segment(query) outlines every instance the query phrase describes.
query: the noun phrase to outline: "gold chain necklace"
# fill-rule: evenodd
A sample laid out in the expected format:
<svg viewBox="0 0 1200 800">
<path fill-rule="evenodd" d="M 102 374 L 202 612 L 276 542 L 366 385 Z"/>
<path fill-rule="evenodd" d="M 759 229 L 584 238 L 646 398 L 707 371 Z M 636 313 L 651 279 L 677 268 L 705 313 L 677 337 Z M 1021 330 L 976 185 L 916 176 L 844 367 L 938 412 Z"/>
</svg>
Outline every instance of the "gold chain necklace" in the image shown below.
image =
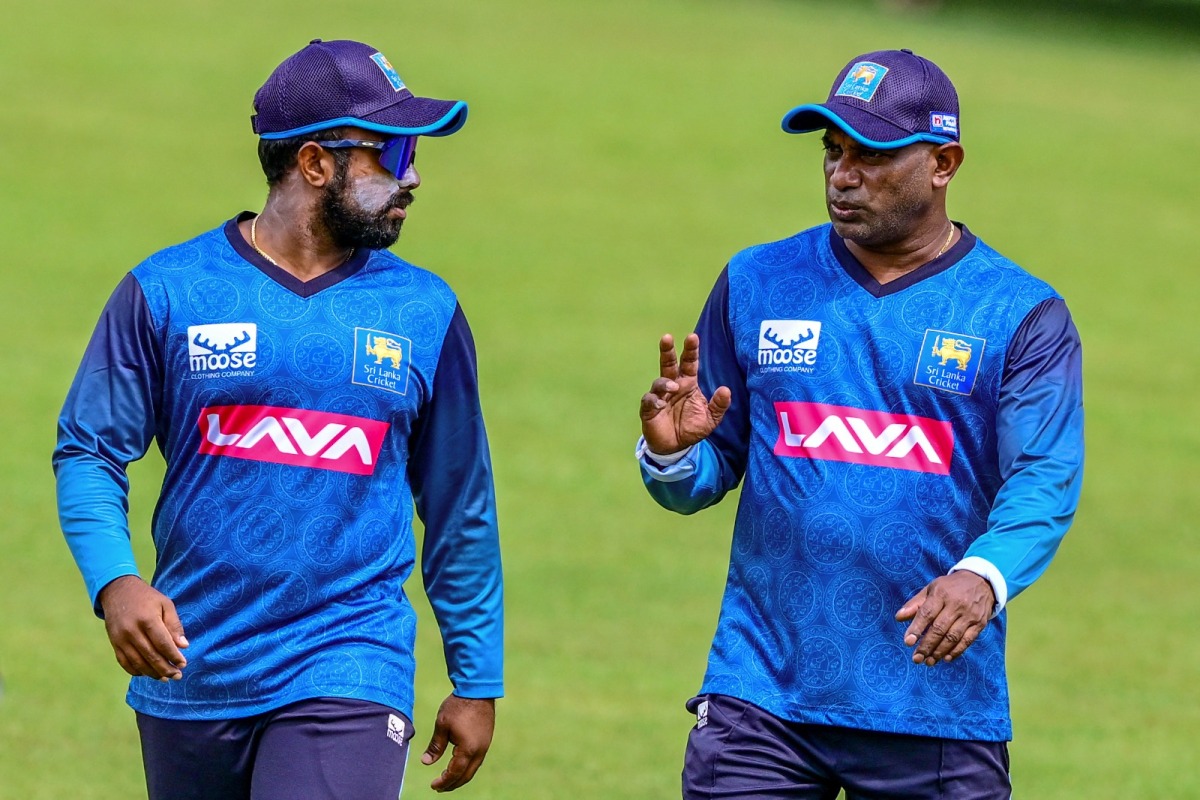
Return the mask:
<svg viewBox="0 0 1200 800">
<path fill-rule="evenodd" d="M 282 269 L 276 261 L 267 254 L 257 245 L 256 234 L 256 228 L 258 216 L 255 216 L 252 220 L 250 235 L 250 242 L 254 250 L 262 257 L 272 265 Z M 339 267 L 349 261 L 354 256 L 355 248 L 351 248 L 349 252 L 338 266 Z"/>
<path fill-rule="evenodd" d="M 949 248 L 955 232 L 955 226 L 951 221 L 950 227 L 950 231 L 945 242 L 934 258 L 937 258 L 944 254 Z M 253 236 L 253 228 L 252 230 L 252 238 Z"/>
</svg>

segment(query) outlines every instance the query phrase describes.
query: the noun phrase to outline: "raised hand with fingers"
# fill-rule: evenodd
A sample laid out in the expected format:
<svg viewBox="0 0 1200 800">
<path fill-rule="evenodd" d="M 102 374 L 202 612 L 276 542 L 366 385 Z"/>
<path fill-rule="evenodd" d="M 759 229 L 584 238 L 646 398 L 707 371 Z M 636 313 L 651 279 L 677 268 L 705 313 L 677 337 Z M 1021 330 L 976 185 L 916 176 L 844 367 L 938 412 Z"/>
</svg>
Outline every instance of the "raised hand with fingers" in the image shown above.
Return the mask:
<svg viewBox="0 0 1200 800">
<path fill-rule="evenodd" d="M 640 413 L 643 436 L 651 452 L 665 454 L 678 452 L 708 437 L 721 421 L 731 402 L 731 393 L 728 387 L 722 386 L 716 389 L 711 399 L 706 398 L 698 387 L 699 357 L 699 336 L 693 332 L 685 338 L 682 354 L 677 358 L 673 336 L 665 334 L 659 342 L 660 358 L 660 376 L 653 382 L 650 391 L 641 398 Z"/>
</svg>

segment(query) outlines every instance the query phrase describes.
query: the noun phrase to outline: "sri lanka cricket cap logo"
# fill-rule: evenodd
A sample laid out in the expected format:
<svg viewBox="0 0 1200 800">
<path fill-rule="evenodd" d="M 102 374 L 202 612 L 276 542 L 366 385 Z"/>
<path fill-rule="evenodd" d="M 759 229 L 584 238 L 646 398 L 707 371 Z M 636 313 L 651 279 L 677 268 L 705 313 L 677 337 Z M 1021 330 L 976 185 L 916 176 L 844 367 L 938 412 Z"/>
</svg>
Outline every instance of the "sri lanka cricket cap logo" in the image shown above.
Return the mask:
<svg viewBox="0 0 1200 800">
<path fill-rule="evenodd" d="M 853 97 L 868 102 L 872 100 L 889 69 L 882 65 L 868 61 L 860 61 L 852 65 L 841 85 L 835 92 L 835 96 Z"/>
</svg>

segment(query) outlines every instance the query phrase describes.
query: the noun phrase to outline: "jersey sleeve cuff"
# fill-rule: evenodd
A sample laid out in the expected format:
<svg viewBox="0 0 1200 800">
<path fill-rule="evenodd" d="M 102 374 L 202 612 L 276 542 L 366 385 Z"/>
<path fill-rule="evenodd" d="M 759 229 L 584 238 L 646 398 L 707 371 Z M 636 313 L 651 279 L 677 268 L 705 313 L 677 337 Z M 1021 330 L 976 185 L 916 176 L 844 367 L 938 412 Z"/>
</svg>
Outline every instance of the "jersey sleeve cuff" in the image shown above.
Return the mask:
<svg viewBox="0 0 1200 800">
<path fill-rule="evenodd" d="M 504 696 L 503 681 L 460 681 L 454 686 L 453 694 L 463 699 L 497 699 Z"/>
<path fill-rule="evenodd" d="M 647 473 L 656 480 L 667 482 L 677 481 L 691 474 L 693 470 L 689 462 L 684 460 L 696 449 L 694 444 L 680 451 L 669 454 L 661 454 L 655 453 L 649 449 L 644 437 L 639 437 L 635 450 L 635 455 Z"/>
<path fill-rule="evenodd" d="M 968 571 L 978 575 L 988 581 L 992 588 L 996 599 L 991 618 L 995 618 L 1005 608 L 1008 596 L 1007 582 L 996 566 L 986 559 L 976 556 L 969 556 L 964 558 L 951 568 L 950 573 L 961 571 Z"/>
</svg>

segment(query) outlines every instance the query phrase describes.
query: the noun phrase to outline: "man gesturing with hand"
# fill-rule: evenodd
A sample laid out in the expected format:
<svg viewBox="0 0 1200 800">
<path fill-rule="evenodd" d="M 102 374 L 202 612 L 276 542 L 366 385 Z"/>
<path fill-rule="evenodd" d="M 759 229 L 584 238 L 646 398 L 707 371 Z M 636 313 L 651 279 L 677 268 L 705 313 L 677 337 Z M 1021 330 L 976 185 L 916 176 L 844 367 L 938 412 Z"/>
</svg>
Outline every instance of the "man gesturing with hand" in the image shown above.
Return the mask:
<svg viewBox="0 0 1200 800">
<path fill-rule="evenodd" d="M 719 277 L 677 360 L 673 337 L 661 338 L 659 375 L 641 400 L 638 455 L 644 483 L 657 503 L 680 514 L 701 511 L 742 483 L 725 593 L 701 691 L 686 704 L 697 717 L 684 757 L 683 797 L 793 800 L 980 798 L 1010 797 L 1007 744 L 1011 736 L 1004 650 L 1006 605 L 1045 571 L 1072 519 L 1079 496 L 1083 457 L 1080 341 L 1064 301 L 1052 288 L 995 251 L 946 213 L 946 193 L 963 160 L 957 92 L 939 66 L 907 50 L 889 50 L 857 56 L 837 75 L 826 103 L 798 106 L 783 118 L 785 132 L 821 134 L 828 223 L 736 254 Z"/>
</svg>

